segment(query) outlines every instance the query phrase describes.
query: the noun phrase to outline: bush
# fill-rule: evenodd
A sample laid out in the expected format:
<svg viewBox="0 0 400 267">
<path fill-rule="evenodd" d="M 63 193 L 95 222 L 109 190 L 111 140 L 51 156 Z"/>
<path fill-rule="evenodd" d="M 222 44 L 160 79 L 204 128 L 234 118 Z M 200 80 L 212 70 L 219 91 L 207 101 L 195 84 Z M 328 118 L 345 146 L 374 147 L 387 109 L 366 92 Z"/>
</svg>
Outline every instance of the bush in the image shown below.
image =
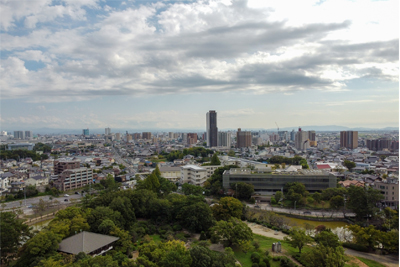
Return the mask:
<svg viewBox="0 0 400 267">
<path fill-rule="evenodd" d="M 251 254 L 251 261 L 254 263 L 259 263 L 261 258 L 259 254 L 260 253 L 254 252 Z"/>
<path fill-rule="evenodd" d="M 292 261 L 288 258 L 284 256 L 282 258 L 281 256 L 280 262 L 280 266 L 283 267 L 296 267 L 297 265 Z"/>
<path fill-rule="evenodd" d="M 257 241 L 253 241 L 252 244 L 256 250 L 257 249 L 261 246 L 260 245 Z"/>
<path fill-rule="evenodd" d="M 343 247 L 351 249 L 362 252 L 369 252 L 367 247 L 365 246 L 360 245 L 352 243 L 351 243 L 346 242 L 342 244 L 343 246 Z"/>
<path fill-rule="evenodd" d="M 180 224 L 177 224 L 173 225 L 173 230 L 176 231 L 181 231 L 182 230 L 182 226 Z"/>
<path fill-rule="evenodd" d="M 199 239 L 200 240 L 207 240 L 207 237 L 204 231 L 202 231 L 200 236 Z"/>
<path fill-rule="evenodd" d="M 275 198 L 273 197 L 271 197 L 271 204 L 273 205 L 277 204 L 277 202 Z"/>
<path fill-rule="evenodd" d="M 261 260 L 259 263 L 259 267 L 267 267 L 266 263 L 265 262 Z"/>
<path fill-rule="evenodd" d="M 254 263 L 253 262 L 252 267 L 259 267 L 259 264 L 258 263 Z"/>
<path fill-rule="evenodd" d="M 255 204 L 255 200 L 252 196 L 249 201 L 250 204 Z"/>
<path fill-rule="evenodd" d="M 266 267 L 270 267 L 271 266 L 270 262 L 270 258 L 268 257 L 266 258 L 264 258 L 263 261 L 264 262 Z"/>
</svg>

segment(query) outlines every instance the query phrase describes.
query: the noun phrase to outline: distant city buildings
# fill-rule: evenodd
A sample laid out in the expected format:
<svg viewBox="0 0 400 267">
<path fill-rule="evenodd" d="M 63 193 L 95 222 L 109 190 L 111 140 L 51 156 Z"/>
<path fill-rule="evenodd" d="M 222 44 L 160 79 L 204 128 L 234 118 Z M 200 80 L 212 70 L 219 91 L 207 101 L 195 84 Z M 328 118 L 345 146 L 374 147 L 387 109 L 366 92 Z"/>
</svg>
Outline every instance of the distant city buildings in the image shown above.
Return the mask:
<svg viewBox="0 0 400 267">
<path fill-rule="evenodd" d="M 152 133 L 150 132 L 142 132 L 142 139 L 144 139 L 151 140 L 152 138 Z"/>
<path fill-rule="evenodd" d="M 343 148 L 354 149 L 358 147 L 358 131 L 341 131 L 340 134 L 340 147 Z"/>
<path fill-rule="evenodd" d="M 231 147 L 231 134 L 228 132 L 218 132 L 218 137 L 217 146 L 222 147 Z"/>
<path fill-rule="evenodd" d="M 367 139 L 366 142 L 366 147 L 370 150 L 375 151 L 390 150 L 394 151 L 399 150 L 399 141 L 395 141 L 388 138 L 382 138 L 378 139 Z"/>
<path fill-rule="evenodd" d="M 197 133 L 187 133 L 187 143 L 188 145 L 192 145 L 197 143 Z"/>
<path fill-rule="evenodd" d="M 21 139 L 21 140 L 25 139 L 25 135 L 24 131 L 14 131 L 14 139 Z"/>
<path fill-rule="evenodd" d="M 25 139 L 29 140 L 33 138 L 32 131 L 25 131 Z"/>
<path fill-rule="evenodd" d="M 241 131 L 241 128 L 238 128 L 236 140 L 237 141 L 236 146 L 238 148 L 250 147 L 252 144 L 252 135 L 250 131 Z"/>
<path fill-rule="evenodd" d="M 110 135 L 111 133 L 111 129 L 109 128 L 105 128 L 105 135 Z"/>
<path fill-rule="evenodd" d="M 212 110 L 210 110 L 206 115 L 206 127 L 207 135 L 206 133 L 207 142 L 207 146 L 210 147 L 214 147 L 218 146 L 218 139 L 217 141 L 218 136 L 217 119 L 217 115 L 216 111 Z"/>
<path fill-rule="evenodd" d="M 306 131 L 302 131 L 302 130 L 300 127 L 299 129 L 295 136 L 295 148 L 298 150 L 305 150 L 309 148 L 310 148 L 309 135 L 310 134 Z"/>
<path fill-rule="evenodd" d="M 82 132 L 83 136 L 86 136 L 84 137 L 89 136 L 89 129 L 83 129 Z"/>
</svg>

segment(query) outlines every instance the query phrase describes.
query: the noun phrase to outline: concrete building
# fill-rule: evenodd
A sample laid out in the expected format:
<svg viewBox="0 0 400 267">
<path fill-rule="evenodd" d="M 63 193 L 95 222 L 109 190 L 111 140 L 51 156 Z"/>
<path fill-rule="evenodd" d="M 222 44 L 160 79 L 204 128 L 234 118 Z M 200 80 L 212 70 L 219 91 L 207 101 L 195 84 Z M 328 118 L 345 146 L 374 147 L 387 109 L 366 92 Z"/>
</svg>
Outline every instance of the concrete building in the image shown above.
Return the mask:
<svg viewBox="0 0 400 267">
<path fill-rule="evenodd" d="M 367 139 L 366 142 L 366 146 L 369 150 L 376 151 L 381 151 L 386 149 L 388 150 L 392 150 L 392 151 L 396 150 L 396 142 L 399 143 L 397 142 L 399 141 L 394 141 L 388 138 L 382 138 L 378 139 Z M 397 151 L 398 149 L 398 144 L 397 145 Z"/>
<path fill-rule="evenodd" d="M 358 147 L 358 131 L 341 131 L 340 134 L 340 147 L 343 148 L 354 149 Z"/>
<path fill-rule="evenodd" d="M 236 146 L 237 148 L 250 147 L 252 144 L 252 136 L 250 131 L 241 131 L 241 128 L 238 128 L 236 142 L 237 142 Z"/>
<path fill-rule="evenodd" d="M 152 136 L 151 132 L 142 132 L 142 139 L 144 139 L 151 140 L 152 138 Z"/>
<path fill-rule="evenodd" d="M 132 135 L 128 134 L 126 136 L 126 142 L 128 142 L 132 141 Z"/>
<path fill-rule="evenodd" d="M 308 131 L 309 137 L 310 146 L 313 147 L 317 147 L 317 143 L 316 132 L 314 131 Z"/>
<path fill-rule="evenodd" d="M 218 132 L 218 137 L 217 146 L 222 147 L 226 147 L 230 148 L 231 146 L 231 134 L 228 132 Z"/>
<path fill-rule="evenodd" d="M 8 149 L 6 150 L 15 150 L 20 149 L 33 150 L 34 144 L 32 143 L 19 143 L 15 144 L 9 144 L 7 145 Z"/>
<path fill-rule="evenodd" d="M 165 178 L 174 183 L 179 181 L 181 177 L 181 167 L 176 167 L 164 166 L 160 166 L 159 169 L 161 173 L 161 176 Z"/>
<path fill-rule="evenodd" d="M 31 177 L 25 180 L 25 184 L 26 186 L 33 185 L 37 187 L 41 186 L 45 186 L 49 184 L 49 178 L 43 176 L 38 175 Z"/>
<path fill-rule="evenodd" d="M 281 190 L 287 182 L 299 182 L 303 183 L 309 192 L 316 192 L 328 188 L 336 188 L 337 178 L 333 175 L 324 171 L 312 170 L 302 170 L 295 172 L 285 172 L 255 173 L 249 168 L 234 168 L 223 172 L 223 185 L 224 189 L 230 189 L 232 184 L 238 182 L 243 182 L 253 184 L 255 192 L 264 195 L 272 195 L 276 192 Z"/>
<path fill-rule="evenodd" d="M 14 139 L 21 139 L 21 140 L 25 139 L 25 135 L 24 131 L 14 131 Z"/>
<path fill-rule="evenodd" d="M 302 151 L 307 149 L 310 148 L 309 135 L 310 134 L 306 131 L 302 131 L 302 130 L 300 127 L 299 130 L 296 134 L 295 139 L 295 146 L 297 150 L 301 150 Z"/>
<path fill-rule="evenodd" d="M 82 132 L 83 136 L 89 136 L 89 129 L 83 129 Z"/>
<path fill-rule="evenodd" d="M 186 140 L 188 145 L 198 144 L 197 143 L 197 133 L 187 133 L 187 140 Z"/>
<path fill-rule="evenodd" d="M 210 147 L 214 147 L 218 146 L 218 137 L 217 118 L 217 114 L 214 110 L 210 110 L 206 115 L 206 129 L 207 135 L 206 133 L 207 141 L 207 146 Z"/>
<path fill-rule="evenodd" d="M 136 140 L 142 139 L 141 138 L 141 134 L 139 133 L 134 133 L 133 135 L 133 139 Z"/>
<path fill-rule="evenodd" d="M 287 140 L 289 140 L 289 133 L 286 131 L 278 131 L 278 135 L 280 140 L 282 141 Z"/>
<path fill-rule="evenodd" d="M 105 135 L 110 135 L 111 133 L 111 129 L 109 128 L 105 128 Z"/>
<path fill-rule="evenodd" d="M 29 140 L 33 138 L 33 136 L 32 131 L 25 131 L 25 139 Z"/>
<path fill-rule="evenodd" d="M 69 160 L 61 159 L 59 160 L 55 160 L 54 163 L 54 174 L 60 174 L 64 171 L 70 169 L 76 169 L 80 167 L 80 160 Z"/>
<path fill-rule="evenodd" d="M 116 136 L 116 141 L 121 141 L 121 134 L 120 133 L 116 133 L 115 138 Z"/>
<path fill-rule="evenodd" d="M 389 178 L 385 180 L 387 181 L 375 181 L 373 185 L 374 188 L 381 191 L 381 192 L 384 196 L 384 199 L 380 202 L 382 203 L 384 207 L 390 207 L 394 209 L 398 207 L 399 205 L 399 188 L 398 179 L 391 179 Z"/>
<path fill-rule="evenodd" d="M 291 141 L 295 141 L 295 138 L 296 134 L 294 130 L 294 128 L 290 134 L 290 139 Z"/>
<path fill-rule="evenodd" d="M 187 183 L 195 185 L 202 186 L 205 182 L 207 179 L 207 170 L 204 168 L 194 165 L 186 165 L 181 167 L 181 176 L 180 183 L 182 184 Z"/>
<path fill-rule="evenodd" d="M 86 185 L 93 183 L 93 170 L 89 168 L 82 167 L 82 168 L 73 169 L 69 169 L 64 171 L 60 174 L 58 176 L 57 180 L 55 180 L 53 184 L 58 190 L 63 191 L 80 188 Z"/>
</svg>

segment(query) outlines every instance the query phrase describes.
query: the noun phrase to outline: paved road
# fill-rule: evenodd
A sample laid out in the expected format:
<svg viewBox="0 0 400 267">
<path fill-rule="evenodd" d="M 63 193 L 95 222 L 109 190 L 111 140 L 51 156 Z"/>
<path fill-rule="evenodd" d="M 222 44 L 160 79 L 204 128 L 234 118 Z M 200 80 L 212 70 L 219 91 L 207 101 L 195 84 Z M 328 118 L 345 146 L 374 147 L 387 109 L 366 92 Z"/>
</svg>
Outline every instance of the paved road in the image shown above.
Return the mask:
<svg viewBox="0 0 400 267">
<path fill-rule="evenodd" d="M 112 150 L 114 154 L 114 158 L 117 163 L 126 166 L 126 167 L 131 173 L 135 172 L 133 168 L 129 165 L 127 161 L 126 161 L 118 154 L 117 150 L 113 147 L 111 147 Z"/>
<path fill-rule="evenodd" d="M 39 196 L 41 197 L 37 197 L 26 199 L 26 205 L 24 199 L 22 199 L 22 206 L 19 200 L 5 203 L 6 205 L 5 210 L 10 210 L 13 208 L 21 208 L 25 212 L 23 213 L 29 214 L 32 209 L 28 208 L 28 206 L 38 203 L 40 199 L 41 199 L 45 201 L 49 201 L 50 196 Z M 70 197 L 64 197 L 64 195 L 63 195 L 59 197 L 52 197 L 54 202 L 54 200 L 58 200 L 60 203 L 64 203 L 65 201 L 63 200 L 68 199 L 70 202 L 70 199 L 79 199 L 83 196 L 75 194 L 72 194 L 68 196 Z"/>
<path fill-rule="evenodd" d="M 318 217 L 323 217 L 328 218 L 332 217 L 339 218 L 344 218 L 343 213 L 341 212 L 332 212 L 334 213 L 327 211 L 316 211 L 310 210 L 298 209 L 294 210 L 294 209 L 283 208 L 273 207 L 266 203 L 260 203 L 258 204 L 248 204 L 246 205 L 252 208 L 253 208 L 257 205 L 261 208 L 259 209 L 265 210 L 284 213 L 289 214 L 302 215 Z M 346 216 L 355 216 L 355 214 L 353 213 L 346 213 Z M 304 212 L 308 212 L 305 215 Z"/>
<path fill-rule="evenodd" d="M 345 254 L 353 256 L 362 257 L 368 259 L 373 260 L 382 264 L 389 267 L 398 267 L 399 265 L 399 258 L 392 255 L 377 255 L 377 254 L 361 252 L 346 248 L 345 249 Z"/>
</svg>

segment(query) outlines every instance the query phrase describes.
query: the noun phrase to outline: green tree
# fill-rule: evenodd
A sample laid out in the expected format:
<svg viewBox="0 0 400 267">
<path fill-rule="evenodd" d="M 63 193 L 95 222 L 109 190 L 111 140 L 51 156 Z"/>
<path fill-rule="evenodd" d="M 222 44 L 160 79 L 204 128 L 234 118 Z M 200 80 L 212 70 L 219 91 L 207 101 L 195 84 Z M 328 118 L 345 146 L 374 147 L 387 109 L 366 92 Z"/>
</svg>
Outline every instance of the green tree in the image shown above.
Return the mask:
<svg viewBox="0 0 400 267">
<path fill-rule="evenodd" d="M 373 187 L 364 188 L 362 187 L 350 186 L 347 191 L 348 193 L 348 198 L 346 203 L 346 207 L 353 211 L 356 215 L 357 220 L 361 220 L 365 217 L 374 217 L 378 210 L 377 203 L 384 198 L 380 191 L 372 188 Z"/>
<path fill-rule="evenodd" d="M 212 195 L 220 195 L 224 193 L 222 185 L 222 177 L 223 173 L 227 170 L 229 170 L 232 168 L 238 168 L 238 166 L 234 165 L 227 165 L 229 166 L 220 167 L 216 169 L 209 179 L 208 178 L 204 185 L 204 188 L 208 189 Z"/>
<path fill-rule="evenodd" d="M 249 200 L 253 194 L 254 192 L 254 185 L 242 182 L 238 182 L 231 185 L 232 188 L 235 189 L 235 193 L 234 196 L 242 200 Z"/>
<path fill-rule="evenodd" d="M 94 209 L 89 213 L 87 217 L 87 221 L 90 226 L 90 230 L 94 232 L 99 232 L 99 225 L 104 221 L 102 220 L 108 219 L 114 222 L 115 226 L 122 227 L 123 223 L 123 218 L 120 213 L 120 212 L 112 210 L 111 208 L 107 207 L 99 206 Z"/>
<path fill-rule="evenodd" d="M 218 221 L 215 226 L 210 229 L 211 234 L 215 240 L 224 240 L 228 242 L 228 246 L 232 246 L 234 244 L 239 245 L 243 241 L 253 241 L 253 235 L 252 230 L 248 227 L 246 223 L 243 222 L 236 218 L 231 217 L 228 221 Z"/>
<path fill-rule="evenodd" d="M 342 196 L 338 195 L 339 196 L 335 196 L 330 199 L 330 207 L 335 210 L 338 210 L 344 207 L 344 198 Z"/>
<path fill-rule="evenodd" d="M 158 164 L 153 172 L 157 177 L 158 178 L 160 178 L 161 177 L 161 173 L 159 169 Z"/>
<path fill-rule="evenodd" d="M 199 246 L 195 246 L 190 249 L 190 255 L 192 259 L 192 262 L 191 267 L 205 267 L 212 266 L 212 259 L 211 255 L 212 253 L 210 249 L 206 247 Z"/>
<path fill-rule="evenodd" d="M 322 198 L 321 194 L 317 192 L 316 191 L 313 195 L 312 193 L 312 198 L 318 203 L 322 202 L 321 201 L 321 197 Z"/>
<path fill-rule="evenodd" d="M 232 197 L 224 197 L 220 199 L 219 204 L 217 204 L 213 205 L 211 209 L 213 213 L 214 218 L 219 221 L 220 220 L 229 220 L 229 218 L 234 217 L 240 219 L 242 215 L 243 205 L 240 201 Z"/>
<path fill-rule="evenodd" d="M 120 196 L 113 199 L 109 206 L 109 208 L 115 211 L 117 211 L 122 215 L 123 221 L 121 221 L 121 224 L 125 226 L 128 229 L 136 220 L 135 214 L 130 200 L 126 197 L 120 197 Z"/>
<path fill-rule="evenodd" d="M 288 236 L 287 236 L 283 239 L 288 242 L 292 247 L 297 248 L 299 249 L 299 253 L 301 253 L 301 249 L 306 245 L 312 242 L 314 240 L 304 232 L 306 231 L 302 229 L 292 228 Z"/>
<path fill-rule="evenodd" d="M 315 237 L 315 241 L 320 245 L 327 247 L 332 247 L 334 248 L 339 246 L 342 244 L 340 244 L 338 236 L 330 231 L 325 230 L 318 233 Z"/>
<path fill-rule="evenodd" d="M 370 250 L 374 250 L 376 246 L 377 246 L 379 242 L 378 241 L 381 237 L 381 233 L 380 231 L 375 229 L 376 228 L 372 225 L 371 225 L 367 227 L 362 227 L 358 225 L 351 225 L 347 228 L 352 231 L 352 234 L 354 238 L 354 242 L 358 245 L 366 247 Z"/>
<path fill-rule="evenodd" d="M 181 220 L 183 226 L 188 228 L 191 231 L 196 232 L 207 231 L 214 223 L 211 209 L 206 203 L 202 202 L 198 202 L 193 204 L 185 206 L 182 208 L 177 217 L 177 218 Z"/>
<path fill-rule="evenodd" d="M 228 156 L 233 157 L 235 156 L 235 152 L 233 150 L 229 150 L 228 152 Z"/>
<path fill-rule="evenodd" d="M 29 226 L 23 223 L 23 221 L 17 218 L 15 214 L 11 212 L 0 212 L 0 233 L 1 255 L 1 261 L 6 263 L 10 260 L 16 257 L 17 252 L 19 247 L 29 239 L 32 235 L 29 230 Z"/>
<path fill-rule="evenodd" d="M 322 266 L 327 267 L 343 267 L 345 264 L 344 250 L 342 246 L 331 247 L 320 245 L 317 246 L 312 248 L 306 252 L 301 255 L 302 262 L 306 262 L 308 267 L 318 267 Z"/>
<path fill-rule="evenodd" d="M 211 159 L 210 165 L 215 166 L 221 165 L 221 163 L 217 155 L 217 153 L 214 153 Z"/>
<path fill-rule="evenodd" d="M 155 173 L 152 173 L 144 180 L 144 184 L 147 190 L 153 191 L 153 192 L 157 193 L 160 187 L 160 183 L 157 176 L 156 177 Z"/>
<path fill-rule="evenodd" d="M 182 190 L 185 195 L 203 195 L 204 189 L 203 187 L 195 185 L 191 185 L 191 184 L 186 183 L 182 185 Z"/>
<path fill-rule="evenodd" d="M 278 203 L 280 201 L 283 200 L 283 195 L 281 191 L 277 191 L 276 193 L 275 191 L 275 198 Z"/>
<path fill-rule="evenodd" d="M 354 162 L 348 160 L 344 160 L 343 165 L 350 171 L 357 166 L 356 165 Z"/>
</svg>

